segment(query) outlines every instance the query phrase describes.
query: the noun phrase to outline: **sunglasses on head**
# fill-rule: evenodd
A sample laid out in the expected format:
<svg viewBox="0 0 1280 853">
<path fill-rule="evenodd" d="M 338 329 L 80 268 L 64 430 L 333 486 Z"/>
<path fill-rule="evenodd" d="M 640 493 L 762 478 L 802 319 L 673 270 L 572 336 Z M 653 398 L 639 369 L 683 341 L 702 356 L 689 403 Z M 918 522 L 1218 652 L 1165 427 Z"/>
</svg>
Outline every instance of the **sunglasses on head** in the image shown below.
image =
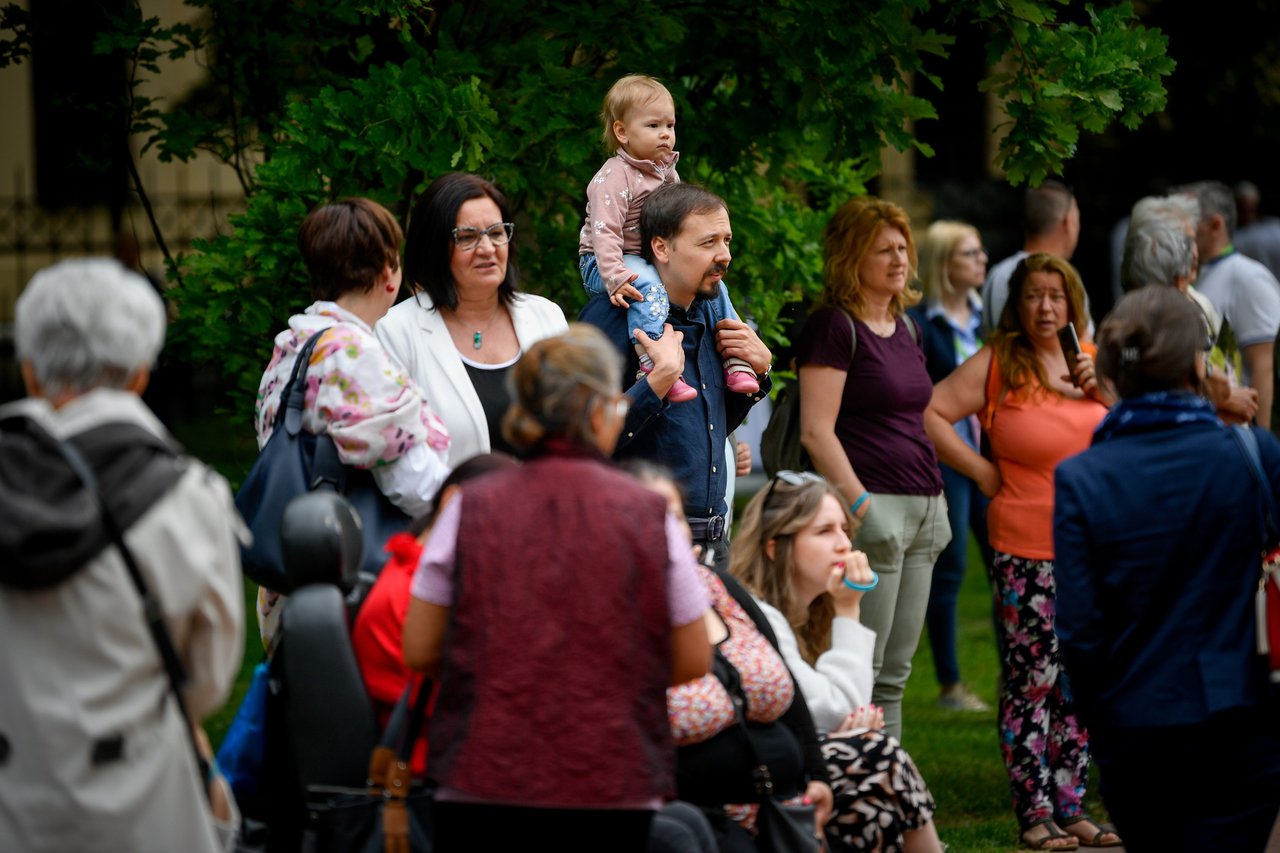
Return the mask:
<svg viewBox="0 0 1280 853">
<path fill-rule="evenodd" d="M 814 472 L 806 471 L 782 470 L 776 473 L 767 486 L 761 506 L 762 511 L 767 507 L 777 481 L 782 481 L 788 485 L 797 487 L 812 483 L 821 483 L 825 482 L 824 478 Z"/>
</svg>

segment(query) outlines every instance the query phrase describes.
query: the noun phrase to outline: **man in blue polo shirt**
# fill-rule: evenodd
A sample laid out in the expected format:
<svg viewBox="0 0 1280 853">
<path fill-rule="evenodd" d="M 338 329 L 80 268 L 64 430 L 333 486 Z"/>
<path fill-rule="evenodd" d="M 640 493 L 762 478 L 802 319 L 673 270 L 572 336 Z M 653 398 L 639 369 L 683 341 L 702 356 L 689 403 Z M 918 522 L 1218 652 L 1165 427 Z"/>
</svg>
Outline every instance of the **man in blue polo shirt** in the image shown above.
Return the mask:
<svg viewBox="0 0 1280 853">
<path fill-rule="evenodd" d="M 730 262 L 731 227 L 725 202 L 711 192 L 685 182 L 657 189 L 646 201 L 640 220 L 643 256 L 655 266 L 669 294 L 670 312 L 665 334 L 655 342 L 638 330 L 634 340 L 629 334 L 626 311 L 613 307 L 606 296 L 593 297 L 578 318 L 600 328 L 628 361 L 625 376 L 636 376 L 640 365 L 633 346 L 638 341 L 653 361 L 655 367 L 627 390 L 632 405 L 615 453 L 620 458 L 640 457 L 671 467 L 685 492 L 685 512 L 696 543 L 713 552 L 719 565 L 726 563 L 726 487 L 733 470 L 726 462 L 726 439 L 771 387 L 768 375 L 773 356 L 749 325 L 733 318 L 716 321 L 711 306 Z M 722 359 L 733 356 L 746 360 L 756 372 L 761 390 L 752 395 L 725 392 Z M 664 399 L 673 382 L 680 376 L 698 391 L 697 399 L 672 404 Z"/>
</svg>

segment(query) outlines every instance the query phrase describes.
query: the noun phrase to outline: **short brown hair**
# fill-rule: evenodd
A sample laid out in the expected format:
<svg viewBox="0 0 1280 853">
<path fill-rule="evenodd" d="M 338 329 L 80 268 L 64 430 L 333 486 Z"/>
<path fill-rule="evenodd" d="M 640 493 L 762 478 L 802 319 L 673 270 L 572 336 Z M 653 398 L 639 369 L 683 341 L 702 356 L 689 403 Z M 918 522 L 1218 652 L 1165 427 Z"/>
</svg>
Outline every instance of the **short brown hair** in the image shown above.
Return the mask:
<svg viewBox="0 0 1280 853">
<path fill-rule="evenodd" d="M 1159 391 L 1170 391 L 1199 386 L 1195 363 L 1196 353 L 1204 350 L 1209 338 L 1202 314 L 1186 295 L 1176 289 L 1164 287 L 1145 287 L 1125 295 L 1104 321 L 1099 331 L 1097 365 L 1099 374 L 1112 384 L 1122 399 Z"/>
<path fill-rule="evenodd" d="M 1069 213 L 1075 199 L 1072 189 L 1064 182 L 1054 179 L 1047 179 L 1037 186 L 1028 188 L 1024 197 L 1023 226 L 1025 236 L 1029 238 L 1051 233 Z"/>
<path fill-rule="evenodd" d="M 692 215 L 706 215 L 723 210 L 727 212 L 727 205 L 721 197 L 697 185 L 683 182 L 663 186 L 651 193 L 645 202 L 640 214 L 641 256 L 650 263 L 654 263 L 652 244 L 653 238 L 661 238 L 669 241 L 679 234 L 686 218 Z"/>
<path fill-rule="evenodd" d="M 616 153 L 620 144 L 613 130 L 614 121 L 624 120 L 629 111 L 656 98 L 665 97 L 675 103 L 669 91 L 658 79 L 645 75 L 632 74 L 621 78 L 613 84 L 605 96 L 600 117 L 603 125 L 603 142 L 606 149 L 611 155 Z"/>
<path fill-rule="evenodd" d="M 399 269 L 403 233 L 394 216 L 380 204 L 365 198 L 345 198 L 317 208 L 306 217 L 299 231 L 297 245 L 309 273 L 313 299 L 334 300 L 349 292 L 365 292 L 371 289 L 386 268 Z"/>
<path fill-rule="evenodd" d="M 901 232 L 907 244 L 909 265 L 908 286 L 893 298 L 890 309 L 894 317 L 901 317 L 906 308 L 920 302 L 921 292 L 910 285 L 916 278 L 918 259 L 907 213 L 898 205 L 869 196 L 849 200 L 833 215 L 826 227 L 824 237 L 824 302 L 828 305 L 841 308 L 859 317 L 865 314 L 866 304 L 858 271 L 882 227 L 893 227 Z"/>
</svg>

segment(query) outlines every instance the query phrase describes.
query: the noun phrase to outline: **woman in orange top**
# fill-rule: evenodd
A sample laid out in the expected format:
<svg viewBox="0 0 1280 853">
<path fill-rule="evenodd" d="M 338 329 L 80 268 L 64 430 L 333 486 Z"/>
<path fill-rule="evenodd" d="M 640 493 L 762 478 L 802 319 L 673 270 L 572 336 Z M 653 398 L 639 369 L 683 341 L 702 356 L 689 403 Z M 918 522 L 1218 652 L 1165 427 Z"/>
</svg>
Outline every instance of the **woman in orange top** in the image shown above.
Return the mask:
<svg viewBox="0 0 1280 853">
<path fill-rule="evenodd" d="M 1053 624 L 1055 604 L 1053 568 L 1053 474 L 1058 462 L 1087 448 L 1109 402 L 1098 388 L 1090 345 L 1069 368 L 1058 334 L 1069 323 L 1083 336 L 1088 325 L 1079 273 L 1066 261 L 1040 252 L 1021 261 L 1010 279 L 1010 294 L 998 326 L 987 345 L 936 386 L 924 421 L 941 461 L 973 479 L 991 500 L 988 519 L 1004 675 L 999 712 L 1001 743 L 1024 844 L 1034 849 L 1069 850 L 1084 846 L 1119 846 L 1119 838 L 1084 815 L 1083 800 L 1088 767 L 1087 736 L 1077 719 L 1062 668 Z M 993 462 L 963 443 L 950 424 L 981 412 Z"/>
</svg>

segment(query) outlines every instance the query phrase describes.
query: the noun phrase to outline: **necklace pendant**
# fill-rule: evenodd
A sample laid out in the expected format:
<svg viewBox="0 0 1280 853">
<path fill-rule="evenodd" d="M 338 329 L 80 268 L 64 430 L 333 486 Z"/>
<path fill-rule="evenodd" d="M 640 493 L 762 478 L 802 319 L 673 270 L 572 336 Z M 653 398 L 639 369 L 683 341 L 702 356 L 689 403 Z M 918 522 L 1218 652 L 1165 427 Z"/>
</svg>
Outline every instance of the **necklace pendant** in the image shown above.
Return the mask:
<svg viewBox="0 0 1280 853">
<path fill-rule="evenodd" d="M 480 350 L 482 347 L 482 331 L 475 331 L 473 335 L 473 350 Z"/>
</svg>

